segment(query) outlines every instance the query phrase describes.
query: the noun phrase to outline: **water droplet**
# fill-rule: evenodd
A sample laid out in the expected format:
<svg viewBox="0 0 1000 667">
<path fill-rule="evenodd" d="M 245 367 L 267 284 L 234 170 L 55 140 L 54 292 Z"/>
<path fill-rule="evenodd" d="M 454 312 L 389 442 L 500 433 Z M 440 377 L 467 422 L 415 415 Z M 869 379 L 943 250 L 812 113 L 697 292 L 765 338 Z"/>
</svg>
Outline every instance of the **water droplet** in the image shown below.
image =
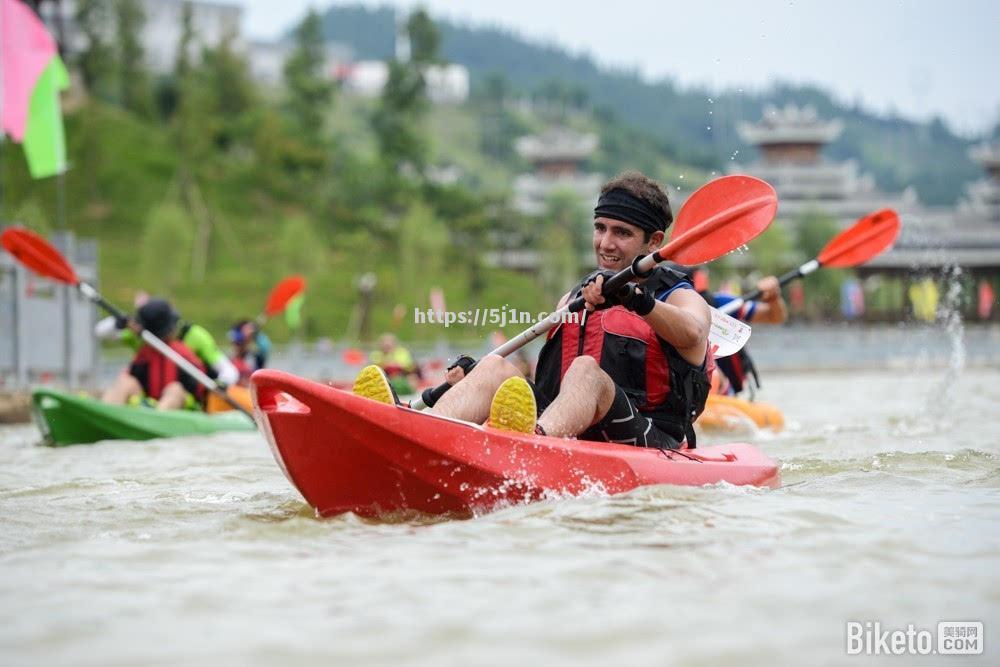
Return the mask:
<svg viewBox="0 0 1000 667">
<path fill-rule="evenodd" d="M 711 126 L 706 126 L 706 129 L 710 131 L 712 129 Z"/>
<path fill-rule="evenodd" d="M 680 173 L 679 178 L 683 180 L 685 178 L 684 174 L 681 174 Z"/>
</svg>

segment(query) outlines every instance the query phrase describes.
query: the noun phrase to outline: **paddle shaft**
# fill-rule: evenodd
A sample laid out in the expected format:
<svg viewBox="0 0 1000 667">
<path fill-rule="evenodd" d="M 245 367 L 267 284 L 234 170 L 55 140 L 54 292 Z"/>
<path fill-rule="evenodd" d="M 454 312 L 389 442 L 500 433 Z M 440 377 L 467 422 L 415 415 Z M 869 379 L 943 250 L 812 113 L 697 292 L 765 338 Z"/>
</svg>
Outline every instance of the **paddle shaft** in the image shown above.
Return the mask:
<svg viewBox="0 0 1000 667">
<path fill-rule="evenodd" d="M 780 286 L 786 285 L 794 280 L 806 276 L 823 266 L 817 258 L 803 264 L 797 268 L 786 273 L 779 277 L 778 281 Z M 727 314 L 731 314 L 739 309 L 742 304 L 748 301 L 758 299 L 762 294 L 761 290 L 757 289 L 751 292 L 733 300 L 725 304 L 718 309 Z"/>
<path fill-rule="evenodd" d="M 585 309 L 586 301 L 581 295 L 565 306 L 543 318 L 526 330 L 494 349 L 489 354 L 505 357 L 519 349 L 539 336 L 546 333 L 574 313 L 579 313 Z M 620 271 L 602 285 L 602 294 L 611 294 L 621 289 L 638 274 L 645 274 L 665 260 L 667 253 L 663 253 L 669 246 L 642 257 L 627 268 Z M 453 385 L 445 382 L 435 387 L 424 391 L 420 398 L 411 404 L 412 408 L 421 410 L 434 405 Z M 466 374 L 474 368 L 474 364 L 465 370 Z"/>
<path fill-rule="evenodd" d="M 143 327 L 140 333 L 141 339 L 173 362 L 206 388 L 220 396 L 227 404 L 251 418 L 251 414 L 230 396 L 209 377 L 202 371 L 181 356 L 166 343 Z M 126 319 L 126 315 L 105 299 L 88 283 L 80 281 L 76 286 L 84 296 L 107 311 L 118 319 Z"/>
</svg>

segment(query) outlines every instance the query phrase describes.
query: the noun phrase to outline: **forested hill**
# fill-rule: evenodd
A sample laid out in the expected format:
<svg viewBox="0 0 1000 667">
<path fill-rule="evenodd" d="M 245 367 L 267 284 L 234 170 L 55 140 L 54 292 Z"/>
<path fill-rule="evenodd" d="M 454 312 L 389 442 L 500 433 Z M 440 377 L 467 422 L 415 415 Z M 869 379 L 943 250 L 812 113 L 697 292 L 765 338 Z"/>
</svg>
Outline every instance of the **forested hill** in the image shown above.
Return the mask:
<svg viewBox="0 0 1000 667">
<path fill-rule="evenodd" d="M 811 103 L 823 118 L 843 118 L 846 127 L 839 140 L 827 148 L 826 155 L 833 159 L 857 158 L 864 170 L 874 174 L 880 188 L 894 192 L 912 184 L 926 204 L 953 204 L 962 193 L 963 184 L 981 177 L 982 171 L 967 155 L 971 141 L 955 136 L 939 119 L 924 124 L 901 118 L 879 116 L 858 107 L 845 105 L 817 87 L 779 84 L 764 92 L 720 91 L 680 87 L 667 80 L 646 84 L 637 73 L 603 68 L 588 57 L 573 54 L 554 46 L 531 42 L 511 32 L 500 29 L 459 25 L 433 17 L 441 32 L 443 58 L 469 67 L 474 89 L 492 75 L 502 75 L 514 93 L 543 99 L 555 97 L 572 100 L 649 132 L 671 147 L 677 160 L 709 169 L 721 169 L 727 160 L 744 161 L 753 157 L 753 148 L 743 144 L 735 131 L 737 121 L 757 121 L 765 104 Z M 394 52 L 395 17 L 393 8 L 368 9 L 358 6 L 333 6 L 322 15 L 326 39 L 349 44 L 359 59 L 388 59 Z"/>
</svg>

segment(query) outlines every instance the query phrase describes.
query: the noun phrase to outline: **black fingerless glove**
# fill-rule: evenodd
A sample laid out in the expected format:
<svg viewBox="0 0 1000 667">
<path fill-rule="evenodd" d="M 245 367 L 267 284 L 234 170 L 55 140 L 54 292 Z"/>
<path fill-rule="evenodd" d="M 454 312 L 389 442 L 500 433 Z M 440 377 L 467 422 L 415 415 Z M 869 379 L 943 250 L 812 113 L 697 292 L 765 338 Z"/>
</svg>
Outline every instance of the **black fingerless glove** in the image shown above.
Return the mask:
<svg viewBox="0 0 1000 667">
<path fill-rule="evenodd" d="M 643 286 L 635 283 L 629 283 L 618 293 L 618 298 L 621 304 L 629 310 L 641 316 L 645 316 L 652 311 L 655 305 L 655 299 L 651 293 Z"/>
<path fill-rule="evenodd" d="M 118 330 L 124 330 L 128 325 L 128 318 L 125 316 L 115 316 L 114 321 L 115 319 L 115 328 Z"/>
<path fill-rule="evenodd" d="M 476 360 L 469 356 L 464 354 L 458 356 L 453 364 L 447 367 L 445 371 L 449 371 L 457 367 L 461 367 L 466 376 L 476 364 Z"/>
</svg>

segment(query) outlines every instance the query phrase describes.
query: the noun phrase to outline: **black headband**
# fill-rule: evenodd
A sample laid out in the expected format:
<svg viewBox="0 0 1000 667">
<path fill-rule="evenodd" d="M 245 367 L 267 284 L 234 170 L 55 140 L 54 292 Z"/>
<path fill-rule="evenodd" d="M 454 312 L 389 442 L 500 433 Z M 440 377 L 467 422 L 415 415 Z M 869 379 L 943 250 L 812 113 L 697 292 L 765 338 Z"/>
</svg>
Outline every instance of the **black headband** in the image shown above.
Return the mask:
<svg viewBox="0 0 1000 667">
<path fill-rule="evenodd" d="M 672 223 L 673 218 L 668 206 L 667 214 L 665 218 L 648 202 L 621 188 L 615 188 L 600 196 L 598 203 L 594 210 L 594 218 L 603 217 L 614 219 L 634 225 L 648 232 L 663 231 Z"/>
</svg>

